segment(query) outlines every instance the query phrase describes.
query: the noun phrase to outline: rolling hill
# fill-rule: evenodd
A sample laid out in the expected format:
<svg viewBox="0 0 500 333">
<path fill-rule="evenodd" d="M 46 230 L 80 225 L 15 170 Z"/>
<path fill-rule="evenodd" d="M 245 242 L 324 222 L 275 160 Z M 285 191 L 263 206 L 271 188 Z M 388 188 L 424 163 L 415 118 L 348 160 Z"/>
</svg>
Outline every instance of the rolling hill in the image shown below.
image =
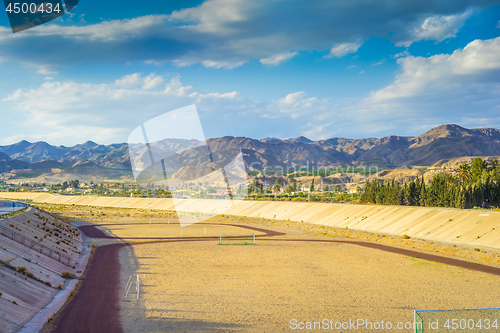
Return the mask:
<svg viewBox="0 0 500 333">
<path fill-rule="evenodd" d="M 439 161 L 468 156 L 491 156 L 500 155 L 500 130 L 491 128 L 468 129 L 455 125 L 442 125 L 415 137 L 391 136 L 380 138 L 364 138 L 358 139 L 332 138 L 325 140 L 313 141 L 303 137 L 288 139 L 267 138 L 259 140 L 243 137 L 222 137 L 207 140 L 209 151 L 215 156 L 219 156 L 221 163 L 226 161 L 228 157 L 224 156 L 224 152 L 234 148 L 241 149 L 246 167 L 251 170 L 299 168 L 304 167 L 314 168 L 321 167 L 372 166 L 389 169 L 414 165 L 432 165 Z M 51 145 L 45 142 L 34 142 L 21 141 L 15 144 L 0 147 L 0 172 L 6 172 L 18 169 L 42 169 L 76 167 L 81 168 L 104 168 L 131 169 L 128 143 L 101 145 L 91 141 L 71 147 Z M 161 152 L 170 158 L 172 164 L 188 166 L 197 165 L 200 160 L 209 161 L 207 149 L 199 149 L 200 142 L 194 140 L 167 139 L 151 143 L 150 148 L 153 153 Z M 150 156 L 145 145 L 132 145 L 134 165 L 146 164 Z"/>
</svg>

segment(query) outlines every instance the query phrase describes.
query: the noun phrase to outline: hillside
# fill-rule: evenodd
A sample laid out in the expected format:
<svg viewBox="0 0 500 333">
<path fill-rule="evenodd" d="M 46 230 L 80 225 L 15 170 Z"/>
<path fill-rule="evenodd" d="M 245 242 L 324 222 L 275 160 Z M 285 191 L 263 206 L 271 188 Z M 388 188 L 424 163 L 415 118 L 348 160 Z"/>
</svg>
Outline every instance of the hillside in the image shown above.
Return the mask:
<svg viewBox="0 0 500 333">
<path fill-rule="evenodd" d="M 259 140 L 243 137 L 222 137 L 207 140 L 209 150 L 199 145 L 203 143 L 195 140 L 167 139 L 155 142 L 150 144 L 151 152 L 144 144 L 132 144 L 131 149 L 135 168 L 148 166 L 152 152 L 156 160 L 164 159 L 168 167 L 175 170 L 180 166 L 209 166 L 212 156 L 221 165 L 230 161 L 241 149 L 247 170 L 308 168 L 358 166 L 375 166 L 381 169 L 390 169 L 415 165 L 430 166 L 440 161 L 469 156 L 500 156 L 500 130 L 490 128 L 468 129 L 455 125 L 442 125 L 416 137 L 394 136 L 379 138 L 364 138 L 358 139 L 332 138 L 325 140 L 313 141 L 303 137 L 288 139 L 267 138 Z M 126 170 L 131 170 L 129 147 L 126 143 L 103 145 L 90 141 L 71 147 L 51 145 L 45 142 L 30 143 L 24 140 L 12 145 L 0 146 L 0 172 L 8 172 L 14 170 L 24 170 L 24 173 L 37 173 L 53 168 L 70 168 L 87 169 L 108 168 Z"/>
</svg>

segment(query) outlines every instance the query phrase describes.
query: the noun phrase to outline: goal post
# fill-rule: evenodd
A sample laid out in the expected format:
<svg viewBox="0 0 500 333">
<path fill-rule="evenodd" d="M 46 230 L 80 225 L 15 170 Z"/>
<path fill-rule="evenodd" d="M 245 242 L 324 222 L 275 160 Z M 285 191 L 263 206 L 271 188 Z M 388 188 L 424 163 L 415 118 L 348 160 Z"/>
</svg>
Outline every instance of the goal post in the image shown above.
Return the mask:
<svg viewBox="0 0 500 333">
<path fill-rule="evenodd" d="M 255 234 L 253 233 L 221 233 L 219 237 L 219 244 L 217 245 L 254 245 L 255 243 Z"/>
<path fill-rule="evenodd" d="M 139 300 L 140 284 L 140 279 L 138 274 L 132 274 L 133 275 L 130 275 L 126 285 L 125 287 L 125 291 L 123 297 L 123 298 L 125 301 L 127 297 L 133 284 L 135 283 L 135 290 L 137 295 L 136 298 L 137 302 Z M 134 280 L 134 275 L 137 277 Z"/>
<path fill-rule="evenodd" d="M 450 309 L 428 310 L 414 310 L 414 330 L 416 333 L 427 332 L 459 331 L 464 332 L 493 332 L 500 329 L 500 308 L 478 308 L 474 309 Z"/>
</svg>

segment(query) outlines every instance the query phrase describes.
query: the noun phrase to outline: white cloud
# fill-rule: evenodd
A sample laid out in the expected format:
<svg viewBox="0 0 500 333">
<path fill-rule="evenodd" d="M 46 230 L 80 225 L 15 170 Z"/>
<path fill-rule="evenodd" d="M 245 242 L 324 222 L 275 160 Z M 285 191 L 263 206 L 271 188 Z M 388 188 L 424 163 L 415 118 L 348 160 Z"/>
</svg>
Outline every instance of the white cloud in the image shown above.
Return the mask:
<svg viewBox="0 0 500 333">
<path fill-rule="evenodd" d="M 132 74 L 126 75 L 119 79 L 115 81 L 116 84 L 120 86 L 126 87 L 130 87 L 142 84 L 143 80 L 141 77 L 142 73 L 136 73 Z"/>
<path fill-rule="evenodd" d="M 292 58 L 297 55 L 298 55 L 298 52 L 288 52 L 290 53 L 285 53 L 277 54 L 267 58 L 260 59 L 260 63 L 267 65 L 271 65 L 276 66 L 280 64 L 281 62 L 286 61 Z"/>
<path fill-rule="evenodd" d="M 224 99 L 234 99 L 236 98 L 238 94 L 237 91 L 232 91 L 234 92 L 222 93 L 215 93 L 199 94 L 198 96 L 198 100 L 200 100 L 204 98 L 217 99 L 221 98 Z"/>
<path fill-rule="evenodd" d="M 136 86 L 142 85 L 142 89 L 146 89 L 147 90 L 152 89 L 158 86 L 164 82 L 164 77 L 152 73 L 146 77 L 142 77 L 142 73 L 135 73 L 133 74 L 126 75 L 119 79 L 115 81 L 115 84 L 122 87 L 128 88 Z"/>
<path fill-rule="evenodd" d="M 380 60 L 380 61 L 373 64 L 371 65 L 376 66 L 384 64 L 385 60 L 386 59 L 384 59 Z"/>
<path fill-rule="evenodd" d="M 466 86 L 465 92 L 471 88 L 470 84 L 476 87 L 483 82 L 499 81 L 495 77 L 500 69 L 500 38 L 485 40 L 476 40 L 470 43 L 463 49 L 456 50 L 451 54 L 442 54 L 429 57 L 414 57 L 410 56 L 398 59 L 398 63 L 402 66 L 402 73 L 398 75 L 393 84 L 374 93 L 371 98 L 375 101 L 380 100 L 392 100 L 400 98 L 431 94 L 438 95 L 445 91 L 461 91 L 462 87 Z"/>
<path fill-rule="evenodd" d="M 331 138 L 329 131 L 332 127 L 333 128 L 334 123 L 332 120 L 332 122 L 320 124 L 311 123 L 311 122 L 307 124 L 307 129 L 303 130 L 301 134 L 302 135 L 309 138 L 313 138 L 313 140 L 321 140 Z"/>
<path fill-rule="evenodd" d="M 189 91 L 193 89 L 193 87 L 191 86 L 182 86 L 182 84 L 180 81 L 180 75 L 176 75 L 178 76 L 173 77 L 170 81 L 166 86 L 164 92 L 165 94 L 170 95 L 181 97 L 188 95 Z M 197 94 L 195 91 L 193 94 Z"/>
<path fill-rule="evenodd" d="M 229 69 L 238 67 L 253 59 L 259 59 L 270 64 L 278 63 L 285 60 L 294 53 L 303 50 L 323 52 L 333 45 L 327 57 L 340 57 L 357 51 L 362 42 L 374 36 L 390 39 L 401 44 L 408 44 L 417 40 L 442 40 L 453 36 L 473 12 L 470 8 L 474 7 L 478 11 L 491 5 L 490 0 L 471 0 L 442 2 L 437 0 L 425 0 L 424 4 L 416 6 L 410 1 L 381 0 L 374 2 L 355 0 L 346 3 L 327 0 L 308 1 L 304 0 L 295 1 L 293 6 L 283 1 L 259 0 L 252 1 L 234 0 L 205 0 L 198 6 L 175 11 L 169 15 L 150 15 L 130 19 L 105 21 L 100 23 L 75 26 L 48 24 L 16 34 L 4 27 L 0 27 L 0 58 L 4 61 L 14 61 L 37 68 L 41 74 L 58 72 L 62 67 L 90 63 L 122 63 L 145 62 L 156 64 L 173 63 L 178 66 L 187 66 L 197 64 L 216 69 L 224 68 Z M 26 50 L 25 45 L 30 45 L 30 50 L 37 49 L 36 53 Z M 143 50 L 155 50 L 150 53 Z"/>
<path fill-rule="evenodd" d="M 418 134 L 435 125 L 454 123 L 471 127 L 479 126 L 500 127 L 500 38 L 474 41 L 450 54 L 442 54 L 429 57 L 416 57 L 409 55 L 398 58 L 399 73 L 391 84 L 373 92 L 367 98 L 331 100 L 312 95 L 305 91 L 296 91 L 271 101 L 259 101 L 235 92 L 198 92 L 190 85 L 182 84 L 180 76 L 172 76 L 148 89 L 144 82 L 157 82 L 159 75 L 154 74 L 146 76 L 136 73 L 125 76 L 110 84 L 93 84 L 68 82 L 46 82 L 38 87 L 25 90 L 14 90 L 2 101 L 14 106 L 11 114 L 23 122 L 10 135 L 6 132 L 3 136 L 10 137 L 19 134 L 19 138 L 38 138 L 67 135 L 67 129 L 76 128 L 89 135 L 84 141 L 95 138 L 93 131 L 116 141 L 124 141 L 128 130 L 161 113 L 195 103 L 204 121 L 208 122 L 206 136 L 211 137 L 231 134 L 258 137 L 278 135 L 276 128 L 283 135 L 297 136 L 299 130 L 313 139 L 341 136 L 347 137 L 376 136 L 391 134 L 407 135 Z M 67 136 L 64 140 L 72 140 L 80 143 L 80 137 Z"/>
<path fill-rule="evenodd" d="M 9 96 L 1 100 L 4 101 L 17 101 L 22 97 L 23 93 L 22 89 L 19 89 L 17 90 Z"/>
<path fill-rule="evenodd" d="M 321 113 L 328 112 L 329 108 L 329 103 L 327 99 L 320 99 L 316 97 L 310 97 L 303 91 L 293 93 L 289 94 L 285 97 L 271 102 L 265 106 L 261 106 L 262 117 L 267 118 L 278 118 L 289 117 L 293 119 L 298 119 L 313 113 Z"/>
<path fill-rule="evenodd" d="M 195 102 L 200 105 L 206 110 L 216 110 L 211 101 L 228 101 L 237 99 L 237 92 L 200 94 L 192 91 L 193 87 L 189 85 L 185 86 L 181 83 L 179 75 L 174 76 L 162 87 L 163 78 L 153 73 L 145 77 L 138 73 L 124 76 L 111 84 L 99 84 L 77 83 L 72 81 L 60 82 L 46 82 L 37 87 L 26 90 L 18 89 L 2 100 L 13 104 L 12 114 L 16 116 L 17 123 L 21 122 L 11 133 L 4 131 L 3 143 L 12 143 L 12 139 L 43 140 L 63 144 L 74 144 L 83 142 L 90 139 L 101 142 L 124 141 L 131 127 L 135 126 L 154 116 Z M 218 108 L 225 105 L 217 104 Z"/>
<path fill-rule="evenodd" d="M 233 62 L 225 61 L 224 61 L 204 60 L 203 59 L 202 63 L 204 67 L 210 68 L 214 68 L 218 69 L 222 68 L 231 69 L 241 66 L 246 62 L 244 61 Z M 182 61 L 178 62 L 182 64 Z"/>
<path fill-rule="evenodd" d="M 331 48 L 329 54 L 325 56 L 325 58 L 340 57 L 352 53 L 356 53 L 359 48 L 361 45 L 361 43 L 341 43 L 343 44 L 338 44 Z"/>
<path fill-rule="evenodd" d="M 143 89 L 151 89 L 156 87 L 163 83 L 164 81 L 163 77 L 157 75 L 153 73 L 150 74 L 150 75 L 145 78 L 144 79 Z"/>
<path fill-rule="evenodd" d="M 498 115 L 500 102 L 500 37 L 488 40 L 475 40 L 462 49 L 455 50 L 452 54 L 442 54 L 429 57 L 417 57 L 409 56 L 397 59 L 402 71 L 396 76 L 393 83 L 382 89 L 372 92 L 370 96 L 359 101 L 339 108 L 348 114 L 357 121 L 352 125 L 369 133 L 375 129 L 379 132 L 390 131 L 405 135 L 409 133 L 419 133 L 422 129 L 446 123 L 454 123 L 471 127 L 477 126 L 500 127 L 500 119 Z"/>
<path fill-rule="evenodd" d="M 409 54 L 408 50 L 404 50 L 406 51 L 403 51 L 394 55 L 393 58 L 396 59 L 402 57 L 410 56 L 410 52 Z"/>
<path fill-rule="evenodd" d="M 403 41 L 398 43 L 399 46 L 409 46 L 414 42 L 424 40 L 434 40 L 437 42 L 443 41 L 444 39 L 456 37 L 456 34 L 465 23 L 466 20 L 473 14 L 473 10 L 468 10 L 463 13 L 452 15 L 434 15 L 426 18 L 414 28 L 410 33 L 409 40 Z"/>
</svg>

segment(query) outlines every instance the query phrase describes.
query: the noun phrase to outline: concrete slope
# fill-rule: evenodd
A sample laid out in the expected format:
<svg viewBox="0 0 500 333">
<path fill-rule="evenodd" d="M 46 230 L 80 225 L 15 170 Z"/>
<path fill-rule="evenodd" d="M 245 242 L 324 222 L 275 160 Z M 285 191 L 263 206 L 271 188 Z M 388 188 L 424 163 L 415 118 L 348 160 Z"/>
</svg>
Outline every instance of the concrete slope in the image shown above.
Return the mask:
<svg viewBox="0 0 500 333">
<path fill-rule="evenodd" d="M 214 214 L 223 214 L 305 222 L 328 226 L 399 235 L 407 235 L 411 237 L 482 247 L 487 247 L 500 249 L 500 212 L 480 210 L 465 210 L 444 208 L 341 204 L 290 202 L 262 201 L 243 201 L 231 209 L 226 200 L 185 199 L 178 202 L 176 207 L 178 211 Z M 0 197 L 6 198 L 31 199 L 35 201 L 58 204 L 70 204 L 125 208 L 143 208 L 163 210 L 171 210 L 175 208 L 171 199 L 153 198 L 114 198 L 90 196 L 68 196 L 32 193 L 1 192 Z"/>
</svg>

